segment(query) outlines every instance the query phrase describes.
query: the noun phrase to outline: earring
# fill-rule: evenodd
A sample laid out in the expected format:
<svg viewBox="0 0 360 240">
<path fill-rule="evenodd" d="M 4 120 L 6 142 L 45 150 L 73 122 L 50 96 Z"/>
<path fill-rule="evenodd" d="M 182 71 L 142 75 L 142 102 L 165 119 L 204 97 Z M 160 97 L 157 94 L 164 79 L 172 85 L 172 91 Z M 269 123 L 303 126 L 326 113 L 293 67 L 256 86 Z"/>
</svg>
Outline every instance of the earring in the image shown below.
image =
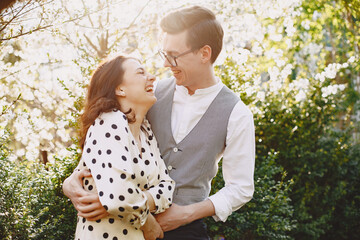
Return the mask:
<svg viewBox="0 0 360 240">
<path fill-rule="evenodd" d="M 123 97 L 125 96 L 125 92 L 122 90 L 116 90 L 116 95 Z"/>
</svg>

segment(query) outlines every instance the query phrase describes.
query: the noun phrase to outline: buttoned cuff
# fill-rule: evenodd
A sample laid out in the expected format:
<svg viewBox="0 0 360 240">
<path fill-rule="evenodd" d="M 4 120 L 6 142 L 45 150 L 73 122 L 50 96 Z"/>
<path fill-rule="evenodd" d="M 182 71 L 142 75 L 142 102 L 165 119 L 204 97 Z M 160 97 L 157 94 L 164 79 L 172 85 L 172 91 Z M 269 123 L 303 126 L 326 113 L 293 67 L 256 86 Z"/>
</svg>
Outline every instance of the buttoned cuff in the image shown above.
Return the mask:
<svg viewBox="0 0 360 240">
<path fill-rule="evenodd" d="M 232 213 L 232 209 L 226 198 L 218 192 L 218 193 L 215 194 L 209 197 L 209 201 L 210 199 L 213 204 L 215 209 L 215 214 L 212 218 L 216 221 L 221 221 L 225 222 L 230 214 Z"/>
<path fill-rule="evenodd" d="M 171 202 L 168 199 L 168 197 L 159 194 L 158 191 L 160 190 L 162 190 L 157 187 L 156 188 L 152 188 L 146 191 L 153 197 L 153 198 L 155 205 L 155 209 L 156 207 L 154 214 L 158 214 L 165 211 L 166 209 L 170 207 Z M 167 189 L 167 186 L 166 187 Z"/>
</svg>

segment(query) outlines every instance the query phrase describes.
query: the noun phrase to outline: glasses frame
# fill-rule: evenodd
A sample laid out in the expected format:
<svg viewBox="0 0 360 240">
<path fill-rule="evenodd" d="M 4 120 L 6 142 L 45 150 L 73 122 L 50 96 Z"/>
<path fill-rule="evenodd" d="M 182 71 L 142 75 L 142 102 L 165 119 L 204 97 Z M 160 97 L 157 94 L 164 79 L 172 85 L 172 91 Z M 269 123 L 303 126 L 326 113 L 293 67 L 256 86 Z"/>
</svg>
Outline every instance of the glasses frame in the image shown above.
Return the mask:
<svg viewBox="0 0 360 240">
<path fill-rule="evenodd" d="M 168 61 L 172 67 L 177 67 L 178 65 L 176 59 L 180 57 L 185 55 L 194 51 L 195 50 L 192 49 L 188 50 L 176 56 L 169 55 L 164 52 L 165 51 L 159 50 L 158 52 L 159 54 L 163 59 L 164 60 Z M 175 64 L 172 63 L 172 59 L 173 60 Z"/>
</svg>

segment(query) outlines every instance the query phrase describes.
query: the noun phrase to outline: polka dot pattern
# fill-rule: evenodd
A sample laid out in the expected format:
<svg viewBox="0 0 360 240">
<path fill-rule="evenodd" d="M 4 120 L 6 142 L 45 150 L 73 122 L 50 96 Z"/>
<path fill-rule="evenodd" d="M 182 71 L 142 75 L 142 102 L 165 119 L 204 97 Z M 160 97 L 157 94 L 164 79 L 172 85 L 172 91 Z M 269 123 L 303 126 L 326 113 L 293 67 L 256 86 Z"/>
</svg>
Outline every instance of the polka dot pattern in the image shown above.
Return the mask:
<svg viewBox="0 0 360 240">
<path fill-rule="evenodd" d="M 97 221 L 89 221 L 79 216 L 76 230 L 75 239 L 143 239 L 143 235 L 140 229 L 141 225 L 146 221 L 149 211 L 146 204 L 147 198 L 144 191 L 149 192 L 155 201 L 156 209 L 156 213 L 162 212 L 171 205 L 173 191 L 175 184 L 168 174 L 164 163 L 160 156 L 158 145 L 147 120 L 144 120 L 141 130 L 140 138 L 141 142 L 140 151 L 135 140 L 130 131 L 126 116 L 122 112 L 115 110 L 110 112 L 101 114 L 89 128 L 83 153 L 81 160 L 77 169 L 88 169 L 92 172 L 92 177 L 83 178 L 84 189 L 90 192 L 94 192 L 98 194 L 102 205 L 108 211 L 109 216 Z"/>
</svg>

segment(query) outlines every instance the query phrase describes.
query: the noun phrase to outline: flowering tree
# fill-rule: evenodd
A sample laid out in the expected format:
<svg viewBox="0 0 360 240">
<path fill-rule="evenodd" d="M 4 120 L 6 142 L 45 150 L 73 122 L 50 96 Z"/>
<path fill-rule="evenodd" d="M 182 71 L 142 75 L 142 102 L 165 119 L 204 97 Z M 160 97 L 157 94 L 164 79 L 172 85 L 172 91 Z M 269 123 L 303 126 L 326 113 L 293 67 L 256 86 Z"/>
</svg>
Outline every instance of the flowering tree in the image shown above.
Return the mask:
<svg viewBox="0 0 360 240">
<path fill-rule="evenodd" d="M 208 221 L 211 235 L 222 235 L 229 239 L 276 239 L 280 238 L 313 239 L 350 239 L 360 233 L 354 230 L 348 235 L 348 229 L 359 229 L 356 220 L 360 213 L 349 209 L 360 209 L 358 200 L 348 201 L 358 195 L 359 159 L 358 141 L 360 65 L 359 61 L 359 4 L 357 0 L 337 1 L 324 0 L 318 1 L 285 0 L 203 1 L 197 0 L 195 4 L 206 6 L 216 13 L 225 30 L 224 49 L 216 63 L 216 72 L 228 86 L 238 93 L 254 114 L 256 125 L 257 153 L 255 178 L 256 190 L 253 200 L 231 216 L 226 224 Z M 26 236 L 34 239 L 51 238 L 58 239 L 68 235 L 75 212 L 68 209 L 69 204 L 61 193 L 61 182 L 71 171 L 79 157 L 76 142 L 77 115 L 81 112 L 84 95 L 91 73 L 103 58 L 120 52 L 134 55 L 144 60 L 145 65 L 160 78 L 168 75 L 157 56 L 159 32 L 156 22 L 171 9 L 194 3 L 194 1 L 131 1 L 127 0 L 85 1 L 54 0 L 17 2 L 13 7 L 1 12 L 0 72 L 0 118 L 1 154 L 2 162 L 0 179 L 6 179 L 7 184 L 0 185 L 1 201 L 0 232 L 12 233 L 14 239 Z M 213 193 L 223 185 L 220 172 L 213 184 Z M 59 225 L 44 226 L 55 215 Z M 19 204 L 11 212 L 8 198 Z M 2 216 L 13 219 L 3 224 Z M 54 230 L 63 222 L 67 222 L 58 231 Z M 45 166 L 38 164 L 39 160 L 49 163 Z M 70 211 L 64 216 L 57 212 Z M 15 195 L 4 194 L 17 191 Z M 23 178 L 13 177 L 22 174 Z"/>
</svg>

